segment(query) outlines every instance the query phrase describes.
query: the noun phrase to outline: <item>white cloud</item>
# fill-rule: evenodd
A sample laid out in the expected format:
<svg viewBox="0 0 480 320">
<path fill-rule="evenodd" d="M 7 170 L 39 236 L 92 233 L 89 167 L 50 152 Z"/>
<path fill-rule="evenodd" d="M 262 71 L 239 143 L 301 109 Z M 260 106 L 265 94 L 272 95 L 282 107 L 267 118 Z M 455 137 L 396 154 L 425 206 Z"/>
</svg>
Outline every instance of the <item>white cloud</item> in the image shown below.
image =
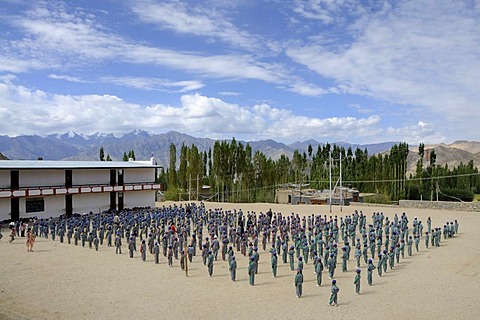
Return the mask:
<svg viewBox="0 0 480 320">
<path fill-rule="evenodd" d="M 319 95 L 325 91 L 314 84 L 307 84 L 297 76 L 292 76 L 282 64 L 261 61 L 254 54 L 224 54 L 210 55 L 203 53 L 177 51 L 165 48 L 156 47 L 143 43 L 138 43 L 122 37 L 110 31 L 99 22 L 94 15 L 84 12 L 80 9 L 68 9 L 65 5 L 51 6 L 38 6 L 21 16 L 10 17 L 10 23 L 26 34 L 21 40 L 1 41 L 0 55 L 4 49 L 6 55 L 4 59 L 5 63 L 12 61 L 12 55 L 22 58 L 14 61 L 10 67 L 4 69 L 10 72 L 22 72 L 34 69 L 60 69 L 64 71 L 72 68 L 85 67 L 91 67 L 106 61 L 116 61 L 120 63 L 150 65 L 169 68 L 208 77 L 234 80 L 253 79 L 276 84 L 289 90 L 304 95 Z M 215 30 L 226 32 L 225 38 L 231 39 L 230 34 L 234 28 L 222 28 L 221 24 L 215 26 Z M 210 18 L 205 24 L 214 23 Z M 200 21 L 196 22 L 202 26 L 202 21 L 199 16 Z M 207 25 L 202 30 L 210 30 Z M 28 61 L 22 64 L 21 60 Z"/>
<path fill-rule="evenodd" d="M 357 112 L 358 112 L 362 114 L 369 114 L 375 111 L 371 108 L 368 108 L 361 105 L 357 103 L 353 103 L 348 106 Z"/>
<path fill-rule="evenodd" d="M 83 83 L 92 83 L 79 77 L 74 76 L 64 75 L 51 74 L 47 76 L 50 77 L 48 78 L 59 80 L 65 80 L 70 82 Z"/>
<path fill-rule="evenodd" d="M 2 56 L 0 52 L 0 72 L 5 72 L 20 73 L 28 71 L 29 69 L 40 68 L 42 67 L 42 63 L 33 59 L 28 60 L 20 59 L 10 56 Z M 4 41 L 0 41 L 0 46 L 5 46 Z"/>
<path fill-rule="evenodd" d="M 333 80 L 348 93 L 363 95 L 406 106 L 407 111 L 410 106 L 423 107 L 424 117 L 430 119 L 445 119 L 435 124 L 439 126 L 461 126 L 465 133 L 471 135 L 477 126 L 477 119 L 471 115 L 478 113 L 478 104 L 480 94 L 480 20 L 474 12 L 473 4 L 466 1 L 447 2 L 430 0 L 431 1 L 401 1 L 391 8 L 387 7 L 378 12 L 370 12 L 354 21 L 355 28 L 346 28 L 342 31 L 347 33 L 344 38 L 354 40 L 350 43 L 341 43 L 324 45 L 320 42 L 290 48 L 287 53 L 293 60 L 306 66 L 320 75 Z M 319 3 L 337 5 L 330 1 L 315 1 Z"/>
<path fill-rule="evenodd" d="M 242 94 L 238 92 L 224 91 L 222 91 L 217 93 L 220 95 L 225 96 L 239 96 Z"/>
<path fill-rule="evenodd" d="M 62 95 L 31 89 L 12 83 L 13 77 L 4 77 L 0 82 L 0 116 L 3 121 L 2 134 L 14 135 L 27 134 L 44 134 L 71 131 L 87 134 L 102 132 L 124 133 L 140 127 L 153 132 L 174 130 L 198 136 L 205 136 L 225 139 L 233 137 L 250 140 L 271 138 L 286 141 L 311 138 L 337 140 L 354 136 L 356 140 L 374 135 L 379 130 L 380 116 L 371 116 L 367 118 L 335 117 L 322 119 L 295 115 L 292 111 L 273 107 L 267 104 L 260 104 L 249 107 L 225 102 L 217 98 L 203 96 L 197 93 L 183 95 L 178 106 L 159 104 L 145 106 L 128 102 L 119 97 L 110 95 Z"/>
<path fill-rule="evenodd" d="M 325 24 L 340 23 L 345 23 L 345 17 L 352 15 L 357 16 L 365 12 L 365 6 L 356 0 L 311 0 L 307 1 L 301 0 L 295 0 L 293 4 L 293 11 L 298 14 L 299 14 L 305 18 L 318 20 Z"/>
<path fill-rule="evenodd" d="M 433 143 L 442 143 L 449 140 L 445 136 L 437 131 L 435 127 L 432 123 L 427 123 L 420 121 L 415 125 L 408 125 L 404 127 L 400 128 L 396 128 L 390 127 L 384 130 L 383 131 L 382 136 L 385 140 L 389 140 L 398 141 L 400 140 L 408 142 L 410 144 L 418 144 L 422 142 Z"/>
<path fill-rule="evenodd" d="M 114 84 L 148 91 L 153 90 L 159 91 L 174 92 L 185 92 L 198 90 L 204 86 L 200 81 L 191 80 L 175 81 L 164 79 L 155 78 L 135 77 L 102 77 L 101 81 L 106 83 L 110 83 Z"/>
<path fill-rule="evenodd" d="M 257 49 L 259 45 L 259 41 L 252 35 L 239 29 L 227 19 L 227 17 L 210 6 L 204 8 L 197 3 L 188 3 L 177 1 L 170 1 L 154 2 L 150 0 L 139 0 L 133 2 L 132 7 L 133 11 L 141 21 L 159 26 L 159 28 L 172 30 L 178 33 L 190 34 L 200 36 L 205 36 L 214 39 L 219 39 L 232 45 L 250 50 Z"/>
</svg>

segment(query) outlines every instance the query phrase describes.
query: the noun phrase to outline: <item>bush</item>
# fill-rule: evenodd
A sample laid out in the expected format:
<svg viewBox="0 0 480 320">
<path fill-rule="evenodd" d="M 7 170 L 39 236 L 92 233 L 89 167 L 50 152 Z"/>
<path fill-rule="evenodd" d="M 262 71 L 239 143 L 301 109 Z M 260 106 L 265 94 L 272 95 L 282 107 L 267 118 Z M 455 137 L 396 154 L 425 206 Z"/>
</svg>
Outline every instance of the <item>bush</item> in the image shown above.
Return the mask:
<svg viewBox="0 0 480 320">
<path fill-rule="evenodd" d="M 363 201 L 364 203 L 383 204 L 392 204 L 392 202 L 389 196 L 390 195 L 384 194 L 374 194 L 376 195 L 364 197 Z"/>
<path fill-rule="evenodd" d="M 170 187 L 164 192 L 165 198 L 168 201 L 178 201 L 179 199 L 179 194 L 180 192 L 178 188 L 176 187 Z"/>
<path fill-rule="evenodd" d="M 462 201 L 469 202 L 473 201 L 474 197 L 474 193 L 470 190 L 466 189 L 450 188 L 446 189 L 442 189 L 442 193 L 440 194 L 439 195 L 439 200 L 442 201 L 458 201 L 458 199 L 461 199 Z"/>
<path fill-rule="evenodd" d="M 407 189 L 407 199 L 410 200 L 420 200 L 421 197 L 420 196 L 421 193 L 419 187 L 416 185 L 409 185 Z"/>
</svg>

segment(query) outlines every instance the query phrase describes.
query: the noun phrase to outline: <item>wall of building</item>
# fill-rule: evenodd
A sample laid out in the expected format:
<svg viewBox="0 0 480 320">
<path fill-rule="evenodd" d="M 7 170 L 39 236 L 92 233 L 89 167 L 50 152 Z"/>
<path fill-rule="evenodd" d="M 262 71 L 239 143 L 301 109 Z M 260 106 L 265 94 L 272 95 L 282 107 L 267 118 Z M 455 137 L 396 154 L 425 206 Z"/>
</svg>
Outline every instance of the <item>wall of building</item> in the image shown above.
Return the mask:
<svg viewBox="0 0 480 320">
<path fill-rule="evenodd" d="M 27 218 L 31 217 L 44 218 L 57 217 L 65 212 L 65 196 L 61 195 L 57 196 L 51 196 L 43 197 L 44 201 L 44 211 L 40 212 L 32 212 L 26 213 L 26 198 L 20 198 L 20 218 Z"/>
<path fill-rule="evenodd" d="M 154 207 L 155 205 L 155 191 L 136 191 L 132 192 L 125 192 L 124 195 L 124 208 L 143 207 L 148 207 L 146 206 Z"/>
<path fill-rule="evenodd" d="M 8 170 L 0 170 L 0 188 L 10 188 L 10 171 Z"/>
<path fill-rule="evenodd" d="M 155 169 L 145 168 L 146 169 L 140 168 L 142 169 L 125 169 L 124 172 L 124 182 L 125 184 L 129 183 L 150 182 L 154 182 L 155 178 Z"/>
<path fill-rule="evenodd" d="M 28 187 L 45 186 L 61 186 L 65 185 L 65 170 L 19 170 L 19 184 L 20 188 Z"/>
<path fill-rule="evenodd" d="M 75 185 L 95 185 L 93 184 L 102 185 L 110 185 L 110 169 L 73 169 L 72 172 L 72 183 L 75 187 Z"/>
<path fill-rule="evenodd" d="M 91 211 L 95 213 L 101 212 L 110 209 L 110 195 L 107 191 L 106 193 L 90 194 L 78 194 L 73 196 L 73 212 L 81 214 L 83 213 L 87 213 Z"/>
<path fill-rule="evenodd" d="M 6 198 L 8 199 L 0 199 L 0 222 L 11 218 L 10 213 L 11 213 L 11 209 L 10 198 Z"/>
</svg>

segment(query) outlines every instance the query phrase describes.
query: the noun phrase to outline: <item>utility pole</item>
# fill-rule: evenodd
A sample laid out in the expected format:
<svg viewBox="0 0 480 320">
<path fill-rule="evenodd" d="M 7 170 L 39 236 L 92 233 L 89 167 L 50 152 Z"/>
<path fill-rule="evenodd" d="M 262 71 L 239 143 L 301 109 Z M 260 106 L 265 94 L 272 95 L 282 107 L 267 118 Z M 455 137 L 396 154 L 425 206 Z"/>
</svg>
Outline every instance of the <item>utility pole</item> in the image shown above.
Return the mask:
<svg viewBox="0 0 480 320">
<path fill-rule="evenodd" d="M 188 176 L 188 200 L 190 203 L 190 192 L 191 194 L 190 190 L 192 190 L 192 175 L 191 172 Z"/>
<path fill-rule="evenodd" d="M 184 260 L 185 266 L 185 274 L 187 278 L 188 276 L 188 253 L 187 242 L 187 238 L 186 231 L 184 234 L 185 238 L 184 245 L 184 254 L 183 258 L 185 261 Z"/>
<path fill-rule="evenodd" d="M 340 150 L 340 209 L 341 213 L 343 209 L 343 196 L 342 179 L 342 153 Z"/>
<path fill-rule="evenodd" d="M 329 187 L 330 191 L 329 198 L 329 204 L 330 214 L 332 211 L 332 158 L 331 151 L 329 151 Z"/>
</svg>

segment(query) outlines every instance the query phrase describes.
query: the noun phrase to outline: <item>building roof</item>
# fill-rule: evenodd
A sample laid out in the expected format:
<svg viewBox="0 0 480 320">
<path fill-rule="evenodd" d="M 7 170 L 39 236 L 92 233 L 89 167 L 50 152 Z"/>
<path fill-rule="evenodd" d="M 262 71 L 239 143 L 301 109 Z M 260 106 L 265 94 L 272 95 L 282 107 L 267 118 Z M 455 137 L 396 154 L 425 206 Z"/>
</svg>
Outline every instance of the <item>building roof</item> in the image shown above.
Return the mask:
<svg viewBox="0 0 480 320">
<path fill-rule="evenodd" d="M 25 169 L 77 169 L 117 169 L 140 168 L 160 168 L 161 166 L 156 165 L 154 161 L 88 161 L 62 161 L 40 160 L 0 160 L 0 170 Z"/>
</svg>

